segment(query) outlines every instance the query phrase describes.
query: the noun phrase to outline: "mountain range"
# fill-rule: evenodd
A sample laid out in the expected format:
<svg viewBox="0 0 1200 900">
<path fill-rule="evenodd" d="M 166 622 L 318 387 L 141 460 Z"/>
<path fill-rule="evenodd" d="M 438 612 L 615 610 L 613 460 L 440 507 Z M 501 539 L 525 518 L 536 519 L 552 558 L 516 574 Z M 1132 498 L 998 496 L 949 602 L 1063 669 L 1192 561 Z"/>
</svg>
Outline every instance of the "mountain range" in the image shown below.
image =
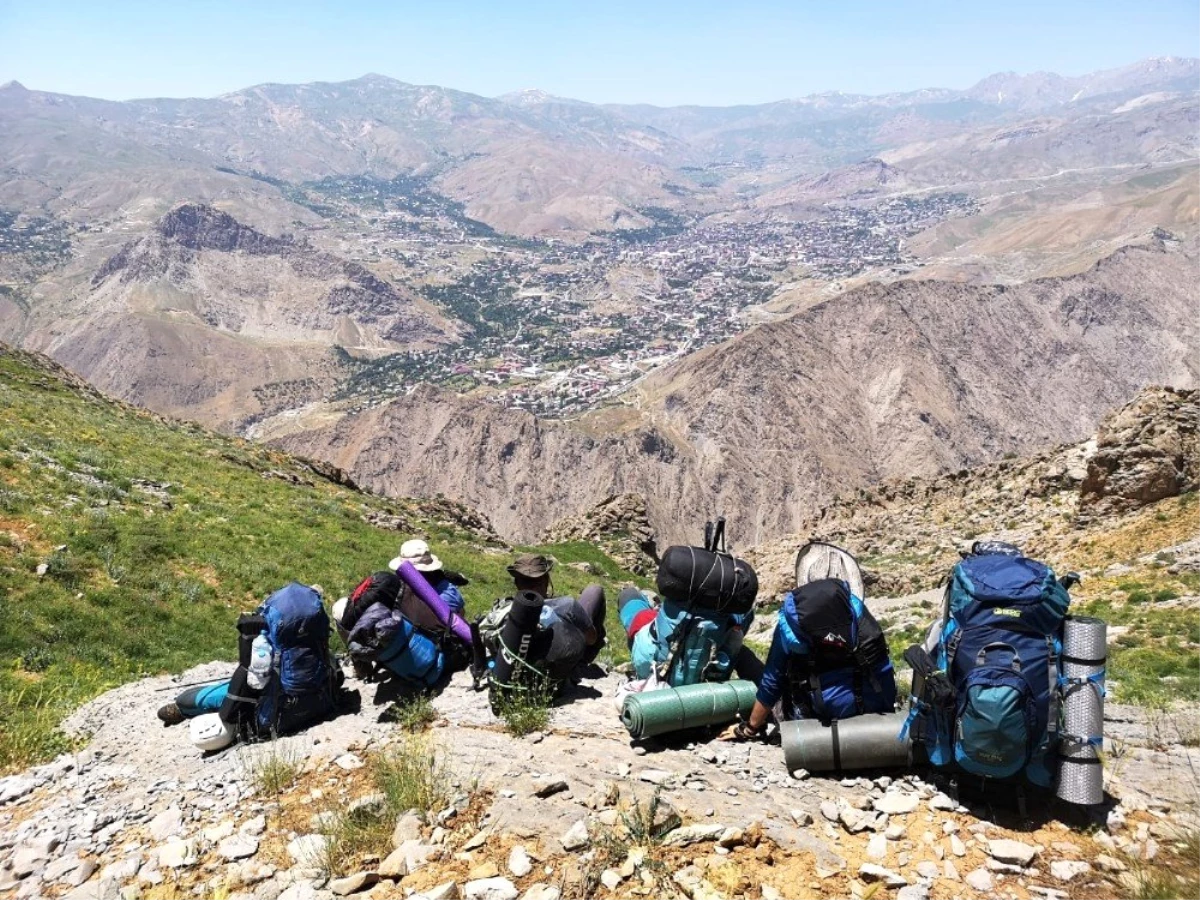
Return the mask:
<svg viewBox="0 0 1200 900">
<path fill-rule="evenodd" d="M 106 101 L 0 86 L 0 339 L 47 353 L 121 399 L 335 460 L 378 490 L 448 495 L 484 508 L 506 536 L 526 539 L 619 491 L 644 495 L 653 525 L 674 538 L 719 506 L 758 539 L 790 530 L 833 493 L 884 477 L 933 472 L 1091 433 L 1100 414 L 1149 382 L 1195 383 L 1194 309 L 1200 60 L 1163 58 L 1084 76 L 994 74 L 966 91 L 935 89 L 870 97 L 837 93 L 730 108 L 590 104 L 529 91 L 494 99 L 372 75 L 338 84 L 262 85 L 210 99 Z M 538 419 L 526 384 L 553 386 L 568 423 Z"/>
</svg>

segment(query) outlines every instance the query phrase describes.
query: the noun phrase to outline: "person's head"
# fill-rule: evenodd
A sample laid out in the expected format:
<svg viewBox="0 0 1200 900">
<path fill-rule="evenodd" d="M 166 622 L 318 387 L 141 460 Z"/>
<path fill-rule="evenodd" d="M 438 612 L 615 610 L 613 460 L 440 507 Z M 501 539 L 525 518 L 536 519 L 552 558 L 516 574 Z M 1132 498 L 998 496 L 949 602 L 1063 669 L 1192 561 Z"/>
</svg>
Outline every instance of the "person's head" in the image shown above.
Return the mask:
<svg viewBox="0 0 1200 900">
<path fill-rule="evenodd" d="M 544 597 L 549 596 L 551 582 L 550 574 L 554 561 L 541 554 L 522 554 L 516 558 L 512 564 L 507 567 L 507 571 L 513 579 L 515 588 L 519 591 L 526 590 L 533 591 Z"/>
<path fill-rule="evenodd" d="M 439 573 L 442 569 L 442 562 L 436 555 L 432 553 L 428 544 L 422 539 L 412 539 L 404 542 L 401 546 L 399 555 L 390 561 L 389 568 L 395 572 L 404 562 L 409 562 L 416 570 L 425 574 L 427 578 L 433 573 Z"/>
</svg>

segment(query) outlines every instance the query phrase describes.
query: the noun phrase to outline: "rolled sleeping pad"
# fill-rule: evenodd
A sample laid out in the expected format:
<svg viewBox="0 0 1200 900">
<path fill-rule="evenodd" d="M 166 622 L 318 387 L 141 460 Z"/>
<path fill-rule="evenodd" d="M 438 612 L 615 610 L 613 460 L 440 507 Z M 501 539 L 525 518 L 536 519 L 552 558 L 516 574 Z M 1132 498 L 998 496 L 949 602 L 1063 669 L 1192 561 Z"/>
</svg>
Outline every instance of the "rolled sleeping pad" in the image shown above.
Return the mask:
<svg viewBox="0 0 1200 900">
<path fill-rule="evenodd" d="M 733 680 L 728 682 L 694 684 L 676 688 L 665 688 L 627 695 L 622 705 L 621 720 L 632 738 L 637 739 L 670 733 L 690 728 L 727 724 L 749 715 L 754 703 L 757 688 L 751 681 Z"/>
<path fill-rule="evenodd" d="M 656 576 L 656 585 L 660 595 L 677 603 L 700 609 L 729 614 L 747 613 L 753 606 L 758 590 L 758 579 L 753 569 L 745 560 L 695 547 L 671 546 L 661 557 Z"/>
<path fill-rule="evenodd" d="M 1079 805 L 1095 805 L 1104 801 L 1103 776 L 1101 755 L 1103 731 L 1105 666 L 1107 653 L 1106 622 L 1093 617 L 1069 616 L 1064 620 L 1063 643 L 1063 675 L 1067 680 L 1062 692 L 1062 732 L 1059 736 L 1059 766 L 1057 796 L 1066 802 Z"/>
<path fill-rule="evenodd" d="M 826 724 L 816 719 L 784 721 L 780 728 L 786 768 L 791 772 L 802 769 L 812 772 L 837 772 L 876 768 L 909 767 L 912 763 L 911 737 L 899 738 L 908 716 L 906 710 L 892 713 L 868 713 Z"/>
<path fill-rule="evenodd" d="M 516 594 L 500 632 L 500 648 L 494 659 L 491 677 L 493 686 L 503 688 L 513 686 L 514 676 L 519 678 L 527 660 L 533 651 L 544 600 L 538 593 L 531 591 L 521 591 Z"/>
<path fill-rule="evenodd" d="M 419 571 L 407 559 L 396 569 L 396 573 L 422 602 L 432 611 L 440 623 L 449 628 L 466 646 L 471 646 L 472 640 L 469 624 L 460 616 L 453 612 Z"/>
</svg>

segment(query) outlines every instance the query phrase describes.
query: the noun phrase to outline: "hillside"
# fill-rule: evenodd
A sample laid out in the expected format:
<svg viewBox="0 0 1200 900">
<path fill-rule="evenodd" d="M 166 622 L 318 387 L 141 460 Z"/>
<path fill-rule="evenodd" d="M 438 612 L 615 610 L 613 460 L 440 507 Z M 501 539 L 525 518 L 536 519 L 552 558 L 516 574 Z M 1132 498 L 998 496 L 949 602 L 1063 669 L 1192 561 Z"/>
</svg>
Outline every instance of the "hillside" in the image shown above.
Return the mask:
<svg viewBox="0 0 1200 900">
<path fill-rule="evenodd" d="M 157 221 L 149 234 L 128 243 L 107 259 L 75 297 L 66 303 L 37 305 L 27 320 L 24 346 L 70 362 L 72 370 L 113 395 L 169 415 L 187 416 L 209 425 L 231 427 L 248 418 L 298 406 L 329 394 L 344 376 L 333 348 L 387 352 L 427 348 L 452 341 L 443 318 L 407 290 L 381 278 L 365 267 L 291 238 L 271 237 L 208 205 L 182 204 Z"/>
<path fill-rule="evenodd" d="M 642 381 L 625 407 L 595 414 L 577 423 L 545 423 L 524 412 L 505 410 L 422 388 L 401 399 L 305 430 L 303 419 L 286 421 L 276 436 L 279 446 L 333 462 L 379 492 L 442 493 L 485 511 L 501 533 L 529 541 L 559 519 L 582 512 L 614 493 L 640 493 L 661 542 L 680 541 L 717 512 L 730 518 L 732 538 L 743 547 L 789 532 L 835 495 L 889 477 L 936 473 L 1091 434 L 1102 416 L 1148 383 L 1195 384 L 1194 249 L 1158 240 L 1150 246 L 1121 250 L 1081 275 L 1007 287 L 909 281 L 855 289 L 672 364 Z"/>
<path fill-rule="evenodd" d="M 1104 417 L 1097 434 L 1090 439 L 931 478 L 893 479 L 837 497 L 800 525 L 795 534 L 754 547 L 746 553 L 760 575 L 760 601 L 771 606 L 792 584 L 796 548 L 811 539 L 827 539 L 854 552 L 867 572 L 869 596 L 880 598 L 872 606 L 889 624 L 894 649 L 906 647 L 926 628 L 946 574 L 973 539 L 1009 540 L 1062 571 L 1080 572 L 1084 582 L 1071 593 L 1080 608 L 1111 622 L 1110 692 L 1118 702 L 1162 703 L 1194 700 L 1200 690 L 1194 659 L 1200 640 L 1196 618 L 1200 603 L 1200 443 L 1200 392 L 1152 387 Z"/>
<path fill-rule="evenodd" d="M 236 654 L 235 617 L 290 579 L 322 584 L 330 602 L 391 560 L 400 542 L 415 534 L 428 538 L 448 566 L 467 573 L 472 583 L 464 590 L 469 609 L 478 613 L 506 590 L 507 548 L 478 513 L 444 499 L 421 501 L 385 498 L 357 491 L 344 473 L 114 402 L 44 358 L 0 346 L 0 653 L 7 662 L 0 674 L 0 771 L 45 758 L 70 745 L 55 726 L 76 705 L 124 681 Z M 546 547 L 564 563 L 554 574 L 562 589 L 579 590 L 589 576 L 574 563 L 616 582 L 623 576 L 612 560 L 585 544 Z"/>
</svg>

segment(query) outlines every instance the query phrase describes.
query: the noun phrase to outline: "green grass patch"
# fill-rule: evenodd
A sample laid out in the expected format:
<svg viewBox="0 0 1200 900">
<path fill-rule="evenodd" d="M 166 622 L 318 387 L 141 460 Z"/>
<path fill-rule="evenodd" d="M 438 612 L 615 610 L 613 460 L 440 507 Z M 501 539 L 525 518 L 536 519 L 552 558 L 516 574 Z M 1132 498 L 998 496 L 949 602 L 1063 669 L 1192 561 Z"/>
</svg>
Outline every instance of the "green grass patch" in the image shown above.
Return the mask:
<svg viewBox="0 0 1200 900">
<path fill-rule="evenodd" d="M 429 540 L 448 567 L 464 572 L 472 581 L 463 591 L 469 615 L 481 613 L 512 590 L 505 568 L 512 556 L 455 524 L 452 502 L 395 500 L 355 492 L 325 480 L 302 463 L 282 453 L 104 400 L 63 381 L 57 371 L 24 354 L 0 350 L 0 622 L 0 772 L 42 761 L 69 745 L 54 729 L 65 713 L 101 692 L 133 679 L 236 656 L 236 617 L 291 580 L 322 585 L 330 601 L 349 592 L 367 574 L 385 568 L 403 540 L 417 535 Z M 610 593 L 609 634 L 618 636 L 610 653 L 618 661 L 628 656 L 615 609 L 615 592 L 623 581 L 636 581 L 599 550 L 585 543 L 525 548 L 555 556 L 554 584 L 558 592 L 577 594 L 589 581 L 602 581 Z M 396 515 L 412 523 L 412 531 L 390 531 L 372 526 L 362 518 L 369 512 Z M 300 484 L 272 476 L 274 471 L 296 476 Z"/>
</svg>

